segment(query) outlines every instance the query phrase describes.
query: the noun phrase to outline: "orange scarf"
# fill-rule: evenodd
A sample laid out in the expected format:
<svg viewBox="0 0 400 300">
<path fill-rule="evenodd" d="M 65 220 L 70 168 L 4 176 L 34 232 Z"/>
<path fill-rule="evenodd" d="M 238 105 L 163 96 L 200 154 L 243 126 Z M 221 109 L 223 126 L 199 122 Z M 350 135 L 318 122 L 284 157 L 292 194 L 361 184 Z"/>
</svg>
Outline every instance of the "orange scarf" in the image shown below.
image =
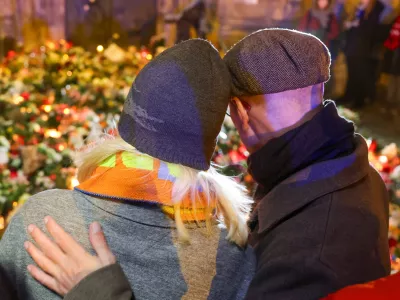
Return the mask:
<svg viewBox="0 0 400 300">
<path fill-rule="evenodd" d="M 175 214 L 175 207 L 172 198 L 172 190 L 175 180 L 181 176 L 179 165 L 164 162 L 144 154 L 125 152 L 120 152 L 109 157 L 98 166 L 90 178 L 80 184 L 75 189 L 79 191 L 92 196 L 117 200 L 143 202 L 159 204 L 164 212 L 168 215 L 173 218 Z M 197 191 L 195 208 L 188 193 L 179 206 L 181 216 L 183 221 L 201 221 L 205 220 L 207 214 L 211 214 L 213 209 L 207 206 L 207 201 L 201 191 Z M 215 203 L 211 198 L 211 204 Z"/>
</svg>

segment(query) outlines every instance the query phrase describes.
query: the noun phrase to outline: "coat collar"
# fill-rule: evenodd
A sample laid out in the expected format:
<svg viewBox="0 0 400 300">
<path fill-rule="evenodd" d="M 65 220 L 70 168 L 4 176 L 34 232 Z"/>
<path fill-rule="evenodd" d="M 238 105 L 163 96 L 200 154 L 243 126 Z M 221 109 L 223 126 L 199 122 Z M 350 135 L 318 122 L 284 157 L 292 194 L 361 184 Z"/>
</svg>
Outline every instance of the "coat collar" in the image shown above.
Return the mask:
<svg viewBox="0 0 400 300">
<path fill-rule="evenodd" d="M 363 137 L 357 134 L 355 137 L 356 150 L 351 154 L 346 156 L 316 164 L 302 170 L 287 179 L 277 186 L 260 201 L 255 212 L 258 216 L 258 234 L 268 230 L 290 214 L 300 209 L 316 199 L 325 195 L 344 188 L 357 182 L 367 175 L 370 167 L 368 160 L 368 147 Z"/>
</svg>

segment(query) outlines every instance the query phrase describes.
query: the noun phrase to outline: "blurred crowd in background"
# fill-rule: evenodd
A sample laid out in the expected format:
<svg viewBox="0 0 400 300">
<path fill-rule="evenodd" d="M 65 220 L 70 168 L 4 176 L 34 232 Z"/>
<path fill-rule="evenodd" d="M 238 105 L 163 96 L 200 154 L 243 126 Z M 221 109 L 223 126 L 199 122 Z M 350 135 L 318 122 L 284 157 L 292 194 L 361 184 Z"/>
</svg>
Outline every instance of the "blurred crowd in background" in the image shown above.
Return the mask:
<svg viewBox="0 0 400 300">
<path fill-rule="evenodd" d="M 326 87 L 326 96 L 350 107 L 359 108 L 372 101 L 380 101 L 389 109 L 397 110 L 400 106 L 400 64 L 399 56 L 400 34 L 400 0 L 160 0 L 138 1 L 108 0 L 4 0 L 2 12 L 0 12 L 0 58 L 20 45 L 27 49 L 36 49 L 49 40 L 65 39 L 88 50 L 95 50 L 97 46 L 115 43 L 123 47 L 129 46 L 144 47 L 155 53 L 160 49 L 170 46 L 180 41 L 195 37 L 205 38 L 211 41 L 223 53 L 244 36 L 262 28 L 278 27 L 296 29 L 316 35 L 329 47 L 332 55 L 332 79 Z"/>
<path fill-rule="evenodd" d="M 172 37 L 172 43 L 191 38 L 196 36 L 212 40 L 221 50 L 225 51 L 243 37 L 253 31 L 267 27 L 278 27 L 295 29 L 313 34 L 321 39 L 331 51 L 332 59 L 332 80 L 326 85 L 326 97 L 335 99 L 340 103 L 353 108 L 361 108 L 366 104 L 378 100 L 383 101 L 385 105 L 395 110 L 400 107 L 400 62 L 399 58 L 400 34 L 400 19 L 398 15 L 397 4 L 393 2 L 374 0 L 342 1 L 327 0 L 303 1 L 233 1 L 218 1 L 217 6 L 207 5 L 205 1 L 196 1 L 184 9 L 182 13 L 177 16 L 165 15 L 163 33 L 152 38 L 150 44 L 160 39 L 170 43 L 165 37 Z M 176 21 L 176 34 L 172 32 L 171 27 L 166 24 L 172 20 Z"/>
</svg>

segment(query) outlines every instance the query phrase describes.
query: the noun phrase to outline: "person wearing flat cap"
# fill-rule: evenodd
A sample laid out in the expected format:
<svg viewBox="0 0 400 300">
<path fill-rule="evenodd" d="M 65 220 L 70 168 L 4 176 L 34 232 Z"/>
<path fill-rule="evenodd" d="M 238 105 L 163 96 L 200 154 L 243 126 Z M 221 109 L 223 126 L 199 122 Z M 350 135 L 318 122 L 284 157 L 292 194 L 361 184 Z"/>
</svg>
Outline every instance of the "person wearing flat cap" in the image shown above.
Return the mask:
<svg viewBox="0 0 400 300">
<path fill-rule="evenodd" d="M 374 280 L 390 275 L 390 266 L 387 236 L 388 228 L 388 195 L 384 184 L 377 171 L 369 165 L 367 144 L 363 137 L 355 133 L 354 124 L 339 116 L 334 101 L 323 101 L 324 85 L 330 78 L 330 53 L 321 41 L 312 35 L 284 29 L 264 29 L 251 34 L 232 47 L 224 59 L 232 78 L 232 99 L 230 105 L 230 113 L 244 143 L 251 154 L 248 161 L 249 171 L 259 185 L 254 196 L 255 206 L 249 222 L 250 230 L 249 245 L 255 250 L 256 268 L 245 299 L 302 300 L 321 299 L 345 287 Z M 96 271 L 77 286 L 82 289 L 95 283 L 100 271 Z M 92 240 L 101 242 L 106 251 L 110 251 L 105 244 L 103 235 Z M 344 294 L 339 292 L 338 299 Z M 110 279 L 110 283 L 117 281 Z"/>
<path fill-rule="evenodd" d="M 367 144 L 363 137 L 356 133 L 353 123 L 339 116 L 334 101 L 323 101 L 324 85 L 330 78 L 330 53 L 324 44 L 312 35 L 284 29 L 268 29 L 255 32 L 237 43 L 223 58 L 232 75 L 234 97 L 230 105 L 231 115 L 243 142 L 251 154 L 248 160 L 249 172 L 258 184 L 255 196 L 255 207 L 251 220 L 250 244 L 254 247 L 257 260 L 256 274 L 249 288 L 247 299 L 301 300 L 319 299 L 346 286 L 374 280 L 390 274 L 390 266 L 387 233 L 388 229 L 388 195 L 383 181 L 376 170 L 369 165 Z"/>
</svg>

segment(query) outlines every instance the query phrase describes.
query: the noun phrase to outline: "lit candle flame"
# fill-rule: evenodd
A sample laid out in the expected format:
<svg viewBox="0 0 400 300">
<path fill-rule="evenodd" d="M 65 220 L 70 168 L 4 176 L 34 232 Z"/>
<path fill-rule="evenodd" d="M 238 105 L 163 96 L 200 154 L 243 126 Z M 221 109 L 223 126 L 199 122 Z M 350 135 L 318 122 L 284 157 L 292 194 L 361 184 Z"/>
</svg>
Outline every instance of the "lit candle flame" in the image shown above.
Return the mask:
<svg viewBox="0 0 400 300">
<path fill-rule="evenodd" d="M 96 48 L 99 53 L 103 52 L 104 51 L 104 47 L 102 45 L 98 45 L 97 48 Z"/>
<path fill-rule="evenodd" d="M 58 131 L 55 129 L 48 129 L 47 131 L 46 129 L 45 136 L 47 137 L 56 138 L 60 138 L 62 134 L 62 133 Z"/>
<path fill-rule="evenodd" d="M 388 162 L 388 157 L 386 156 L 380 156 L 379 158 L 379 162 L 383 164 L 389 163 Z"/>
<path fill-rule="evenodd" d="M 43 109 L 46 113 L 48 113 L 52 110 L 52 106 L 50 105 L 45 105 L 44 104 Z"/>
</svg>

